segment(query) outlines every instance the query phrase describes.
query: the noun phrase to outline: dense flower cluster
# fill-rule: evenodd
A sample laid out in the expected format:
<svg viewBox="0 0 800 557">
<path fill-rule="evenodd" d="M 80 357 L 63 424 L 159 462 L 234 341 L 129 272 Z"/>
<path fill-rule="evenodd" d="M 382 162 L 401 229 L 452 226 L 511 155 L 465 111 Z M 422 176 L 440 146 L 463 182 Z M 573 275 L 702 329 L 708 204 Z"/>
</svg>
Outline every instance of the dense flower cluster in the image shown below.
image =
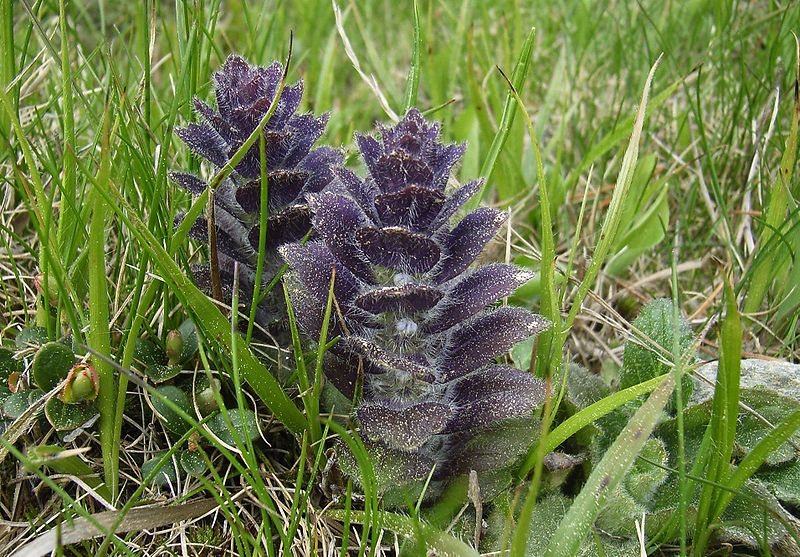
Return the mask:
<svg viewBox="0 0 800 557">
<path fill-rule="evenodd" d="M 282 262 L 275 250 L 276 246 L 303 238 L 311 229 L 310 210 L 305 200 L 307 194 L 321 191 L 332 179 L 331 168 L 341 163 L 341 154 L 329 147 L 311 148 L 323 133 L 328 115 L 296 114 L 303 94 L 303 81 L 282 89 L 275 111 L 265 127 L 266 163 L 269 195 L 265 270 L 262 285 L 267 284 Z M 250 66 L 242 57 L 230 56 L 214 77 L 216 109 L 196 98 L 193 105 L 202 120 L 175 131 L 191 151 L 211 163 L 214 172 L 226 165 L 255 129 L 268 111 L 279 88 L 283 72 L 282 64 L 275 62 L 267 67 Z M 224 298 L 230 301 L 234 262 L 239 262 L 241 301 L 250 304 L 258 254 L 261 171 L 258 141 L 214 194 L 216 236 Z M 284 315 L 279 296 L 261 301 L 257 317 L 262 326 Z M 194 195 L 200 195 L 209 185 L 193 174 L 174 172 L 170 176 L 174 182 Z M 194 280 L 207 291 L 211 290 L 208 265 L 198 265 L 193 268 Z M 206 218 L 199 218 L 191 228 L 191 238 L 207 243 L 208 227 Z"/>
<path fill-rule="evenodd" d="M 286 280 L 299 324 L 310 338 L 318 338 L 334 270 L 333 289 L 336 305 L 330 332 L 343 338 L 328 355 L 325 371 L 331 382 L 348 398 L 356 398 L 355 416 L 363 438 L 378 457 L 376 467 L 392 467 L 391 482 L 421 480 L 433 470 L 434 483 L 442 484 L 453 475 L 502 467 L 526 448 L 492 445 L 485 434 L 514 420 L 527 422 L 544 397 L 543 383 L 530 374 L 494 361 L 517 343 L 547 328 L 547 320 L 526 310 L 496 304 L 531 278 L 531 274 L 511 264 L 494 263 L 473 268 L 472 264 L 508 218 L 505 212 L 486 207 L 478 208 L 454 224 L 456 212 L 481 188 L 478 180 L 448 191 L 450 172 L 463 153 L 465 145 L 447 145 L 439 142 L 439 125 L 427 123 L 419 111 L 411 110 L 395 128 L 380 127 L 381 137 L 360 136 L 357 141 L 369 175 L 363 180 L 347 169 L 337 168 L 335 181 L 322 192 L 308 196 L 316 238 L 310 242 L 285 244 L 280 250 L 291 268 Z"/>
</svg>

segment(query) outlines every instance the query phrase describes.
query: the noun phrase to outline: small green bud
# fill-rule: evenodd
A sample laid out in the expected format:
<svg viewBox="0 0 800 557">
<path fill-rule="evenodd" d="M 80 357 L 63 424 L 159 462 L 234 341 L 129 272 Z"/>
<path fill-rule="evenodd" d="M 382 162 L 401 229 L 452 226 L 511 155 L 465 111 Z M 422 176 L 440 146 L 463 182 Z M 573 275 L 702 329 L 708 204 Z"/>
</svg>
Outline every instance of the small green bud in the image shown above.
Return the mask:
<svg viewBox="0 0 800 557">
<path fill-rule="evenodd" d="M 218 409 L 217 400 L 215 396 L 215 392 L 219 392 L 221 387 L 220 381 L 215 378 L 211 378 L 211 384 L 205 387 L 204 389 L 196 391 L 196 401 L 197 407 L 201 414 L 205 416 Z"/>
<path fill-rule="evenodd" d="M 97 396 L 99 392 L 99 377 L 96 371 L 92 365 L 85 363 L 78 363 L 70 371 L 63 389 L 59 397 L 64 403 L 71 404 L 77 403 L 86 400 L 94 400 Z"/>
<path fill-rule="evenodd" d="M 52 275 L 47 276 L 48 304 L 53 307 L 57 307 L 58 303 L 58 283 Z M 34 278 L 34 285 L 38 293 L 44 296 L 45 275 L 39 273 Z"/>
<path fill-rule="evenodd" d="M 165 351 L 170 363 L 173 364 L 179 361 L 183 351 L 183 336 L 179 330 L 175 329 L 170 331 L 167 335 L 165 345 Z"/>
</svg>

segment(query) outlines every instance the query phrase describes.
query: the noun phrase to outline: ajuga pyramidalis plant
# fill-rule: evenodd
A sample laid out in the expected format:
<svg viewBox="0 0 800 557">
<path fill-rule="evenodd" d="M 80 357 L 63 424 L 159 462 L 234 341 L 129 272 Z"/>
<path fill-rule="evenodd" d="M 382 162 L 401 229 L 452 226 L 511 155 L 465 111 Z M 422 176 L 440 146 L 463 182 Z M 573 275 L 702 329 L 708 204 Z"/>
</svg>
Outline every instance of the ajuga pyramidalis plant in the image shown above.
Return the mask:
<svg viewBox="0 0 800 557">
<path fill-rule="evenodd" d="M 505 212 L 486 207 L 476 209 L 454 225 L 457 210 L 480 188 L 481 180 L 447 191 L 451 170 L 464 152 L 465 145 L 447 145 L 439 142 L 439 124 L 428 124 L 420 113 L 412 109 L 394 128 L 380 127 L 381 139 L 363 136 L 356 138 L 369 175 L 363 180 L 344 168 L 335 169 L 336 179 L 324 192 L 309 196 L 317 239 L 304 244 L 287 244 L 280 248 L 290 267 L 286 282 L 298 323 L 309 337 L 319 338 L 333 270 L 336 309 L 329 330 L 342 338 L 327 355 L 324 369 L 329 380 L 342 394 L 356 402 L 354 413 L 363 440 L 374 457 L 378 480 L 386 487 L 425 480 L 433 468 L 430 495 L 450 479 L 473 470 L 483 472 L 505 467 L 528 446 L 532 433 L 520 435 L 519 426 L 530 432 L 534 411 L 544 398 L 543 382 L 530 374 L 494 361 L 517 343 L 547 328 L 546 319 L 522 308 L 500 306 L 496 303 L 531 278 L 531 274 L 513 265 L 497 263 L 471 268 L 473 262 L 507 219 Z"/>
<path fill-rule="evenodd" d="M 296 114 L 304 91 L 302 81 L 283 88 L 275 110 L 265 128 L 266 164 L 268 187 L 268 216 L 263 284 L 267 285 L 282 263 L 276 251 L 277 245 L 302 239 L 311 229 L 310 211 L 305 199 L 306 194 L 321 191 L 332 179 L 331 166 L 341 164 L 341 154 L 329 147 L 311 148 L 324 131 L 328 115 Z M 264 67 L 253 66 L 240 56 L 231 55 L 213 78 L 216 100 L 216 109 L 197 98 L 193 104 L 201 120 L 175 131 L 190 150 L 210 163 L 213 172 L 223 167 L 253 132 L 267 112 L 279 88 L 284 68 L 278 61 Z M 214 195 L 216 235 L 224 300 L 230 302 L 234 263 L 239 263 L 240 302 L 251 303 L 258 254 L 261 172 L 259 146 L 257 141 Z M 263 326 L 284 315 L 281 295 L 267 297 L 258 304 L 257 321 Z M 208 186 L 202 179 L 189 173 L 174 172 L 169 175 L 175 183 L 194 195 L 200 195 Z M 201 288 L 210 291 L 210 274 L 208 265 L 195 265 L 192 270 L 195 280 Z M 189 236 L 207 244 L 208 223 L 200 217 L 192 226 Z"/>
</svg>

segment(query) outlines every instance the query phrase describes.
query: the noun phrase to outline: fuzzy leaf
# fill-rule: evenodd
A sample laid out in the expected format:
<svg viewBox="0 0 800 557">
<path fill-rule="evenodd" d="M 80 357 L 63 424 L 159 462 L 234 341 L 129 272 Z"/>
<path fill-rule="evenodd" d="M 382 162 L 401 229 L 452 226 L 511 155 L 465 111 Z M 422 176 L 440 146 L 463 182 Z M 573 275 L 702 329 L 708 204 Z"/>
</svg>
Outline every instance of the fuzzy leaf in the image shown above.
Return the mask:
<svg viewBox="0 0 800 557">
<path fill-rule="evenodd" d="M 401 226 L 409 228 L 415 231 L 422 231 L 429 227 L 441 210 L 446 197 L 438 191 L 413 184 L 399 191 L 378 195 L 375 199 L 375 207 L 382 226 Z"/>
<path fill-rule="evenodd" d="M 446 404 L 431 401 L 405 406 L 382 405 L 373 403 L 362 404 L 356 411 L 356 416 L 360 424 L 362 433 L 371 441 L 381 441 L 390 447 L 407 450 L 419 447 L 431 437 L 443 430 L 452 414 L 451 408 Z"/>
<path fill-rule="evenodd" d="M 465 323 L 453 330 L 447 344 L 443 364 L 445 380 L 451 380 L 464 375 L 480 367 L 509 350 L 514 344 L 546 329 L 549 323 L 542 317 L 520 308 L 503 307 Z"/>
<path fill-rule="evenodd" d="M 467 269 L 481 252 L 486 244 L 494 237 L 507 218 L 506 213 L 490 208 L 480 208 L 466 216 L 450 233 L 444 240 L 442 261 L 434 273 L 437 282 L 442 283 L 450 280 Z"/>
<path fill-rule="evenodd" d="M 407 273 L 425 273 L 435 266 L 439 260 L 441 252 L 437 243 L 423 235 L 411 232 L 401 227 L 389 227 L 381 228 L 363 227 L 356 232 L 356 239 L 362 251 L 373 264 Z"/>
<path fill-rule="evenodd" d="M 442 300 L 434 313 L 434 317 L 425 327 L 426 331 L 433 333 L 446 330 L 474 315 L 490 304 L 512 293 L 520 286 L 532 278 L 533 274 L 512 265 L 502 264 L 492 264 L 480 268 L 459 280 L 453 288 L 449 290 L 446 297 Z"/>
<path fill-rule="evenodd" d="M 401 286 L 378 287 L 366 291 L 355 298 L 354 303 L 357 307 L 374 314 L 378 314 L 386 312 L 393 312 L 402 314 L 419 312 L 429 310 L 435 306 L 442 297 L 441 291 L 428 285 L 407 283 Z"/>
</svg>

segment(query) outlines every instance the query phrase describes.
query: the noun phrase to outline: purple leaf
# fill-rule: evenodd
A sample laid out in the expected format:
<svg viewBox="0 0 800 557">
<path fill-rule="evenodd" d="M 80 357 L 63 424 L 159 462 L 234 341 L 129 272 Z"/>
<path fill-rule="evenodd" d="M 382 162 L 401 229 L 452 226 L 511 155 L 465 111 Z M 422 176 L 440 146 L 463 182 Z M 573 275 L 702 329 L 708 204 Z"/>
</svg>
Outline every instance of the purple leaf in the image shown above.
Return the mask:
<svg viewBox="0 0 800 557">
<path fill-rule="evenodd" d="M 290 205 L 279 212 L 269 216 L 267 223 L 266 248 L 270 249 L 291 242 L 299 241 L 306 236 L 311 228 L 311 213 L 309 207 L 305 205 Z M 249 241 L 252 248 L 258 251 L 260 225 L 256 224 L 249 232 Z"/>
<path fill-rule="evenodd" d="M 443 206 L 440 212 L 431 224 L 431 230 L 437 230 L 441 227 L 447 224 L 459 208 L 469 200 L 478 190 L 483 183 L 482 178 L 468 183 L 462 186 L 449 196 Z"/>
<path fill-rule="evenodd" d="M 296 244 L 287 244 L 278 249 L 289 265 L 293 274 L 319 303 L 324 306 L 327 302 L 331 279 L 332 268 L 336 268 L 336 278 L 334 284 L 334 294 L 339 304 L 347 306 L 358 289 L 358 279 L 340 263 L 336 259 L 324 243 L 317 241 L 311 241 L 304 245 Z"/>
<path fill-rule="evenodd" d="M 197 196 L 202 194 L 208 186 L 203 180 L 192 174 L 181 172 L 169 172 L 169 178 L 176 184 L 193 195 Z"/>
<path fill-rule="evenodd" d="M 297 200 L 309 176 L 306 172 L 291 170 L 279 170 L 270 173 L 267 180 L 269 199 L 268 207 L 270 212 L 276 211 Z M 254 180 L 237 189 L 236 198 L 244 211 L 253 214 L 258 214 L 260 210 L 260 198 L 261 184 L 260 180 Z"/>
<path fill-rule="evenodd" d="M 383 151 L 379 142 L 374 138 L 366 135 L 356 134 L 356 141 L 358 145 L 364 161 L 371 175 L 374 177 L 375 173 L 376 165 L 378 158 L 382 155 Z"/>
<path fill-rule="evenodd" d="M 433 173 L 427 164 L 401 150 L 397 150 L 382 156 L 377 161 L 371 174 L 380 188 L 385 193 L 395 192 L 409 185 L 429 186 L 433 179 Z"/>
<path fill-rule="evenodd" d="M 397 192 L 382 194 L 375 197 L 375 204 L 381 223 L 385 226 L 402 226 L 417 231 L 425 230 L 440 211 L 445 199 L 444 195 L 438 191 L 415 185 L 411 185 Z"/>
<path fill-rule="evenodd" d="M 400 227 L 390 227 L 382 228 L 364 227 L 357 231 L 356 238 L 363 252 L 372 263 L 395 270 L 411 273 L 420 273 L 429 271 L 439 261 L 440 249 L 436 242 L 420 234 L 414 233 Z"/>
<path fill-rule="evenodd" d="M 372 222 L 377 223 L 379 219 L 374 203 L 375 191 L 374 183 L 361 181 L 352 171 L 344 168 L 338 167 L 334 169 L 334 175 L 338 181 L 337 186 L 343 187 L 349 196 L 356 201 L 364 212 Z"/>
<path fill-rule="evenodd" d="M 546 319 L 521 308 L 503 307 L 484 315 L 476 317 L 452 330 L 449 336 L 442 363 L 445 381 L 460 377 L 480 367 L 506 352 L 517 343 L 546 329 L 549 324 Z"/>
<path fill-rule="evenodd" d="M 352 400 L 355 395 L 355 388 L 359 373 L 359 356 L 352 354 L 333 354 L 331 350 L 325 353 L 323 361 L 323 369 L 326 377 L 341 394 L 347 399 Z"/>
<path fill-rule="evenodd" d="M 309 152 L 307 156 L 298 164 L 298 168 L 307 172 L 309 176 L 303 193 L 315 193 L 320 191 L 332 181 L 334 177 L 333 169 L 342 164 L 343 160 L 341 153 L 334 149 L 327 147 L 320 147 Z"/>
<path fill-rule="evenodd" d="M 476 314 L 488 305 L 512 293 L 520 286 L 532 278 L 533 274 L 513 265 L 496 263 L 482 267 L 460 279 L 447 293 L 434 312 L 434 318 L 425 325 L 426 332 L 434 333 L 446 330 Z"/>
<path fill-rule="evenodd" d="M 372 441 L 380 441 L 393 448 L 409 450 L 420 447 L 424 443 L 432 436 L 443 430 L 452 414 L 452 410 L 448 405 L 433 401 L 427 401 L 421 403 L 404 406 L 400 405 L 368 403 L 361 405 L 356 411 L 356 417 L 360 425 L 362 434 Z"/>
<path fill-rule="evenodd" d="M 355 350 L 372 364 L 384 370 L 391 370 L 402 373 L 405 379 L 413 379 L 428 383 L 432 383 L 436 378 L 435 371 L 430 367 L 408 358 L 403 355 L 390 352 L 371 342 L 361 338 L 353 336 L 348 339 L 348 345 L 352 346 Z"/>
<path fill-rule="evenodd" d="M 189 149 L 196 154 L 208 160 L 215 165 L 219 167 L 224 166 L 227 161 L 227 154 L 228 146 L 224 139 L 212 128 L 206 124 L 189 123 L 186 127 L 176 129 L 175 132 L 178 137 L 183 140 Z"/>
<path fill-rule="evenodd" d="M 544 400 L 545 392 L 544 382 L 532 374 L 507 365 L 492 365 L 469 374 L 449 385 L 448 399 L 452 400 L 459 406 L 466 406 L 480 402 L 486 397 L 505 392 L 514 392 L 531 400 L 530 404 L 537 408 Z"/>
<path fill-rule="evenodd" d="M 309 205 L 313 212 L 313 225 L 335 257 L 361 279 L 371 283 L 374 279 L 372 270 L 359 249 L 353 242 L 356 231 L 361 227 L 366 218 L 356 203 L 347 197 L 327 191 L 317 194 L 312 194 L 307 197 Z"/>
<path fill-rule="evenodd" d="M 458 475 L 465 474 L 472 470 L 480 472 L 499 469 L 509 465 L 518 457 L 526 452 L 532 442 L 537 437 L 538 429 L 533 419 L 519 419 L 509 422 L 497 423 L 477 435 L 470 431 L 450 435 L 450 448 L 447 458 L 444 472 L 448 475 Z"/>
<path fill-rule="evenodd" d="M 376 314 L 387 312 L 393 312 L 403 314 L 430 310 L 442 297 L 441 291 L 429 285 L 408 283 L 401 286 L 379 287 L 368 290 L 354 299 L 354 304 L 360 308 L 371 313 Z"/>
<path fill-rule="evenodd" d="M 504 212 L 494 209 L 484 207 L 476 210 L 465 217 L 443 240 L 443 258 L 434 273 L 436 280 L 440 284 L 453 278 L 468 268 L 469 266 L 481 252 L 486 244 L 493 238 L 501 226 L 505 223 L 507 216 Z"/>
</svg>

